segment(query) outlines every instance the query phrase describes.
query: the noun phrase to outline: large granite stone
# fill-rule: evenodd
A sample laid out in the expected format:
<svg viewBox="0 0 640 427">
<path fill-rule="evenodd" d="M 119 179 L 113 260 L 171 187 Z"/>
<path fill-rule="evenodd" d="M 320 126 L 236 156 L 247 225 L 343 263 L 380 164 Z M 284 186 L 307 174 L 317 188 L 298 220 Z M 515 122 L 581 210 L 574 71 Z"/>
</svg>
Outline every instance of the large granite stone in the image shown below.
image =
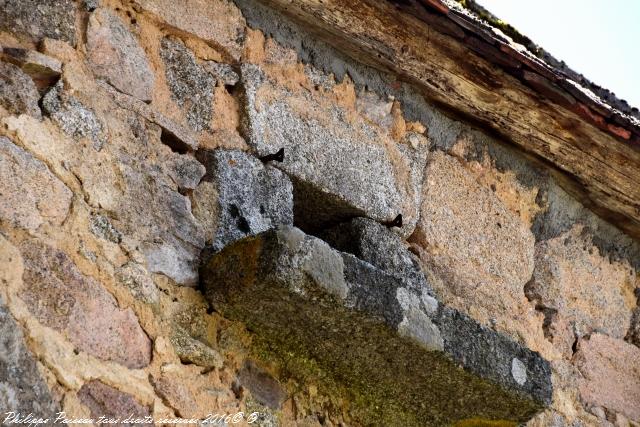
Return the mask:
<svg viewBox="0 0 640 427">
<path fill-rule="evenodd" d="M 39 95 L 36 87 L 31 78 L 16 66 L 12 64 L 0 61 L 0 106 L 7 110 L 10 114 L 28 114 L 37 118 L 41 118 L 41 112 L 38 105 Z"/>
<path fill-rule="evenodd" d="M 385 409 L 396 408 L 395 413 L 402 412 L 404 425 L 443 425 L 471 419 L 525 421 L 550 402 L 552 389 L 549 364 L 537 354 L 502 335 L 480 325 L 466 316 L 441 304 L 427 293 L 428 289 L 408 288 L 404 280 L 352 255 L 334 250 L 325 242 L 289 225 L 232 243 L 211 258 L 201 271 L 206 296 L 213 306 L 226 317 L 242 321 L 269 350 L 271 358 L 314 360 L 331 380 L 344 385 L 353 393 L 354 406 L 366 401 L 369 415 L 374 414 L 380 423 L 394 418 Z"/>
<path fill-rule="evenodd" d="M 62 40 L 74 45 L 76 40 L 75 25 L 76 2 L 69 0 L 46 1 L 38 0 L 0 0 L 0 29 L 27 37 L 36 43 L 45 37 Z"/>
<path fill-rule="evenodd" d="M 624 341 L 610 337 L 600 333 L 596 333 L 585 339 L 579 341 L 574 360 L 582 376 L 579 382 L 579 390 L 582 400 L 588 405 L 603 407 L 612 412 L 622 413 L 632 421 L 640 422 L 640 349 Z"/>
<path fill-rule="evenodd" d="M 101 359 L 115 362 L 130 368 L 141 368 L 148 365 L 151 359 L 151 342 L 139 324 L 136 316 L 131 309 L 121 309 L 112 295 L 97 281 L 82 274 L 70 258 L 63 252 L 34 240 L 27 240 L 20 247 L 24 261 L 23 282 L 28 285 L 21 289 L 19 295 L 30 308 L 35 317 L 43 324 L 63 333 L 78 349 Z"/>
<path fill-rule="evenodd" d="M 36 360 L 26 347 L 24 341 L 24 337 L 20 328 L 0 298 L 0 420 L 7 417 L 6 412 L 20 413 L 23 417 L 30 413 L 40 418 L 46 418 L 55 419 L 55 415 L 59 410 L 59 404 L 53 398 L 50 391 L 40 373 L 36 364 Z"/>
<path fill-rule="evenodd" d="M 212 118 L 214 89 L 216 80 L 196 59 L 195 55 L 178 39 L 166 37 L 162 39 L 160 53 L 164 63 L 166 80 L 173 98 L 179 106 L 185 109 L 186 121 L 194 131 L 210 130 L 210 122 Z"/>
<path fill-rule="evenodd" d="M 103 78 L 119 90 L 144 101 L 150 101 L 154 84 L 154 76 L 144 51 L 121 19 L 111 12 L 105 9 L 98 9 L 90 15 L 87 31 L 87 49 L 92 68 L 96 76 Z"/>
<path fill-rule="evenodd" d="M 280 225 L 293 223 L 293 207 L 292 184 L 285 174 L 270 165 L 263 165 L 258 159 L 240 151 L 214 150 L 216 151 L 200 153 L 200 160 L 206 164 L 208 172 L 205 180 L 214 184 L 218 195 L 217 224 L 215 235 L 211 237 L 213 250 L 218 251 L 228 244 L 244 237 L 262 232 Z"/>
<path fill-rule="evenodd" d="M 636 273 L 625 263 L 615 262 L 600 254 L 588 235 L 582 234 L 581 229 L 575 228 L 554 238 L 536 243 L 536 265 L 532 279 L 527 286 L 527 292 L 530 299 L 535 300 L 537 305 L 553 313 L 547 320 L 553 328 L 552 338 L 555 345 L 567 354 L 571 354 L 571 347 L 575 339 L 595 331 L 620 339 L 625 337 L 631 324 L 632 312 L 636 305 L 633 293 Z"/>
<path fill-rule="evenodd" d="M 58 226 L 64 221 L 67 216 L 71 204 L 72 192 L 54 175 L 50 171 L 46 165 L 5 137 L 0 137 L 0 194 L 2 201 L 0 205 L 0 220 L 5 221 L 14 226 L 22 228 L 33 234 L 42 224 L 49 223 Z"/>
<path fill-rule="evenodd" d="M 245 64 L 241 70 L 246 106 L 246 116 L 243 124 L 245 136 L 253 149 L 261 156 L 277 152 L 281 148 L 285 149 L 284 161 L 276 165 L 291 177 L 294 187 L 296 221 L 307 230 L 317 229 L 358 216 L 366 216 L 381 222 L 391 221 L 399 214 L 403 214 L 404 224 L 402 234 L 406 236 L 414 229 L 418 214 L 418 202 L 427 152 L 427 144 L 418 144 L 415 148 L 409 144 L 398 144 L 383 130 L 351 112 L 346 111 L 328 99 L 302 88 L 295 90 L 284 87 L 273 80 L 257 65 Z"/>
</svg>

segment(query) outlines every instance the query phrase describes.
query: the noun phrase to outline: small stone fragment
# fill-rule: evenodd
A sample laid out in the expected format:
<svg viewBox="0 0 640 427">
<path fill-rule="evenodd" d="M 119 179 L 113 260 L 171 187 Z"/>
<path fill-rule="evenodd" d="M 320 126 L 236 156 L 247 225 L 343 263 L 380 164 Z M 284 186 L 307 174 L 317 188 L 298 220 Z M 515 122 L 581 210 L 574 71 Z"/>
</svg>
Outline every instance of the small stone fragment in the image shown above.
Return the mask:
<svg viewBox="0 0 640 427">
<path fill-rule="evenodd" d="M 154 83 L 154 76 L 144 51 L 134 36 L 119 17 L 105 9 L 98 9 L 90 16 L 87 31 L 87 48 L 93 71 L 99 77 L 103 78 L 116 88 L 121 91 L 144 101 L 151 100 Z"/>
<path fill-rule="evenodd" d="M 223 365 L 223 359 L 219 352 L 199 340 L 194 338 L 182 327 L 175 325 L 170 340 L 175 349 L 176 353 L 184 363 L 192 363 L 207 368 L 221 368 Z"/>
<path fill-rule="evenodd" d="M 206 172 L 205 167 L 192 156 L 187 154 L 174 154 L 170 159 L 168 163 L 170 173 L 172 178 L 178 187 L 183 190 L 188 189 L 195 189 L 198 184 Z"/>
<path fill-rule="evenodd" d="M 49 223 L 59 226 L 65 219 L 69 211 L 73 194 L 57 177 L 50 172 L 46 165 L 21 148 L 14 144 L 7 137 L 0 137 L 0 200 L 0 220 L 5 221 L 14 226 L 24 228 L 33 234 L 42 224 Z"/>
<path fill-rule="evenodd" d="M 235 86 L 238 82 L 240 78 L 238 74 L 234 71 L 231 65 L 224 63 L 220 63 L 212 61 L 208 61 L 204 63 L 204 67 L 216 80 L 218 82 L 226 86 Z"/>
<path fill-rule="evenodd" d="M 135 298 L 150 304 L 156 304 L 159 300 L 159 291 L 149 274 L 143 266 L 133 262 L 129 262 L 116 270 L 116 277 L 120 282 L 129 289 Z"/>
<path fill-rule="evenodd" d="M 90 231 L 96 236 L 104 239 L 116 244 L 122 242 L 122 234 L 116 229 L 112 225 L 108 218 L 102 215 L 92 215 L 90 222 Z"/>
<path fill-rule="evenodd" d="M 134 396 L 120 391 L 97 380 L 92 380 L 82 386 L 77 394 L 81 402 L 88 407 L 93 418 L 97 420 L 101 417 L 108 419 L 118 419 L 124 422 L 128 418 L 137 421 L 150 415 L 150 411 L 148 407 L 143 406 L 135 400 Z M 122 425 L 141 427 L 148 424 L 148 420 L 140 422 L 123 423 Z M 113 425 L 113 423 L 105 422 L 100 425 Z"/>
<path fill-rule="evenodd" d="M 5 62 L 0 62 L 0 106 L 4 107 L 10 114 L 28 114 L 37 118 L 41 118 L 41 112 L 38 105 L 39 95 L 33 80 L 16 66 Z"/>
<path fill-rule="evenodd" d="M 43 90 L 53 85 L 62 73 L 62 63 L 58 60 L 54 58 L 32 50 L 19 48 L 12 48 L 4 47 L 1 51 L 1 56 L 4 61 L 11 63 L 19 67 L 22 71 L 30 76 L 35 83 L 39 90 Z"/>
</svg>

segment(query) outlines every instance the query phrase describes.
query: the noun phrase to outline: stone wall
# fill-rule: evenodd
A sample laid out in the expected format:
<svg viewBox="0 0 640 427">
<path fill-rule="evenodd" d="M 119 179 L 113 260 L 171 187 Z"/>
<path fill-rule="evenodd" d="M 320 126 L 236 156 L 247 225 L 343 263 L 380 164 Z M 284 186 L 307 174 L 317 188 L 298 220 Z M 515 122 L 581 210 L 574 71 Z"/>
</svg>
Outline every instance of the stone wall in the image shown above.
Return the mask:
<svg viewBox="0 0 640 427">
<path fill-rule="evenodd" d="M 263 426 L 432 425 L 640 426 L 640 245 L 572 198 L 564 176 L 471 125 L 448 117 L 400 79 L 351 60 L 314 39 L 313 35 L 253 0 L 66 0 L 57 2 L 5 0 L 0 11 L 0 417 L 8 410 L 47 418 L 62 410 L 68 418 L 206 418 L 208 414 L 258 413 Z"/>
</svg>

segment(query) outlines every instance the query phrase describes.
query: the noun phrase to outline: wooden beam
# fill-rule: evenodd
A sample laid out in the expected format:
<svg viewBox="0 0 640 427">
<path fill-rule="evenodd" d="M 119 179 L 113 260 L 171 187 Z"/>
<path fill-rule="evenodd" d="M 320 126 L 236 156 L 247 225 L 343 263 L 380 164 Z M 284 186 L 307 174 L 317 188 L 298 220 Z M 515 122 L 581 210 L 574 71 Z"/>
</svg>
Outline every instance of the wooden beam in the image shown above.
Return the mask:
<svg viewBox="0 0 640 427">
<path fill-rule="evenodd" d="M 417 17 L 399 10 L 389 2 L 380 0 L 258 0 L 302 24 L 319 38 L 356 60 L 386 72 L 394 73 L 401 79 L 414 85 L 430 100 L 497 133 L 527 152 L 534 154 L 559 171 L 572 178 L 571 191 L 597 213 L 635 237 L 640 237 L 640 150 L 593 126 L 578 115 L 551 100 L 480 56 L 467 46 L 466 39 L 444 34 Z"/>
</svg>

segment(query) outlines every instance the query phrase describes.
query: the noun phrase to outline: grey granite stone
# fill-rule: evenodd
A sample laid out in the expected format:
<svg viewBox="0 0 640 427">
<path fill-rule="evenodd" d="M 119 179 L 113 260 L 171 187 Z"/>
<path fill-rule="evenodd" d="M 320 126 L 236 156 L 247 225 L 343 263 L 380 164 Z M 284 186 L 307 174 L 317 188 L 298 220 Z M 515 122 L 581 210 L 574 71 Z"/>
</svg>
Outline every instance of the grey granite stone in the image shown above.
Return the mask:
<svg viewBox="0 0 640 427">
<path fill-rule="evenodd" d="M 257 159 L 241 151 L 214 150 L 216 151 L 200 153 L 200 160 L 206 164 L 208 172 L 206 179 L 214 183 L 217 188 L 219 209 L 218 210 L 219 219 L 216 234 L 212 239 L 214 251 L 220 250 L 226 245 L 243 237 L 259 233 L 283 224 L 293 224 L 293 206 L 292 185 L 287 176 L 277 169 L 269 165 L 264 165 Z"/>
<path fill-rule="evenodd" d="M 74 45 L 76 41 L 75 28 L 75 21 L 76 3 L 72 0 L 43 1 L 39 0 L 0 0 L 0 29 L 16 34 L 24 35 L 37 42 L 45 37 L 62 40 Z"/>
<path fill-rule="evenodd" d="M 32 79 L 15 65 L 3 62 L 0 62 L 0 105 L 12 114 L 28 114 L 34 117 L 41 118 L 41 112 L 38 103 L 39 95 L 36 87 Z"/>
<path fill-rule="evenodd" d="M 336 251 L 320 240 L 288 225 L 232 243 L 210 258 L 200 271 L 206 297 L 222 315 L 245 323 L 273 353 L 269 358 L 315 360 L 332 380 L 343 383 L 358 394 L 356 384 L 380 398 L 379 404 L 400 409 L 417 420 L 408 425 L 443 425 L 470 418 L 497 419 L 524 422 L 551 402 L 552 390 L 550 364 L 536 353 L 435 300 L 426 289 L 406 287 L 407 280 L 347 253 Z M 447 402 L 457 402 L 454 408 Z"/>
<path fill-rule="evenodd" d="M 416 148 L 392 141 L 386 132 L 361 118 L 350 120 L 347 112 L 315 94 L 304 90 L 293 92 L 271 80 L 258 65 L 246 64 L 241 67 L 241 79 L 244 91 L 246 113 L 242 125 L 245 138 L 259 156 L 275 153 L 283 147 L 285 151 L 284 161 L 276 165 L 292 177 L 297 221 L 305 230 L 314 230 L 358 216 L 366 216 L 381 222 L 391 221 L 399 214 L 403 215 L 405 223 L 400 232 L 407 237 L 415 227 L 424 167 L 428 149 L 426 144 Z"/>
<path fill-rule="evenodd" d="M 0 297 L 0 418 L 5 420 L 5 412 L 20 413 L 23 417 L 32 412 L 36 417 L 55 419 L 55 414 L 60 410 L 59 405 L 52 396 L 36 365 L 36 360 L 24 344 L 24 337 L 20 329 Z"/>
<path fill-rule="evenodd" d="M 229 64 L 212 61 L 207 61 L 204 63 L 204 67 L 216 80 L 216 81 L 226 86 L 233 86 L 237 84 L 239 80 L 239 75 L 234 71 L 233 67 Z"/>
<path fill-rule="evenodd" d="M 98 9 L 90 15 L 87 31 L 87 46 L 88 54 L 93 71 L 96 76 L 104 79 L 119 90 L 144 101 L 151 101 L 155 77 L 143 49 L 122 20 L 116 15 L 105 9 Z"/>
<path fill-rule="evenodd" d="M 107 141 L 104 126 L 100 120 L 92 110 L 64 90 L 64 84 L 60 80 L 55 86 L 50 89 L 44 97 L 42 103 L 44 110 L 52 119 L 68 136 L 79 139 L 86 138 L 92 141 L 94 148 L 99 152 Z"/>
<path fill-rule="evenodd" d="M 173 97 L 179 106 L 184 107 L 188 124 L 196 131 L 209 130 L 212 114 L 213 90 L 215 86 L 215 79 L 203 66 L 198 63 L 193 53 L 180 41 L 176 39 L 166 37 L 162 39 L 160 53 L 165 65 L 165 76 Z"/>
</svg>

